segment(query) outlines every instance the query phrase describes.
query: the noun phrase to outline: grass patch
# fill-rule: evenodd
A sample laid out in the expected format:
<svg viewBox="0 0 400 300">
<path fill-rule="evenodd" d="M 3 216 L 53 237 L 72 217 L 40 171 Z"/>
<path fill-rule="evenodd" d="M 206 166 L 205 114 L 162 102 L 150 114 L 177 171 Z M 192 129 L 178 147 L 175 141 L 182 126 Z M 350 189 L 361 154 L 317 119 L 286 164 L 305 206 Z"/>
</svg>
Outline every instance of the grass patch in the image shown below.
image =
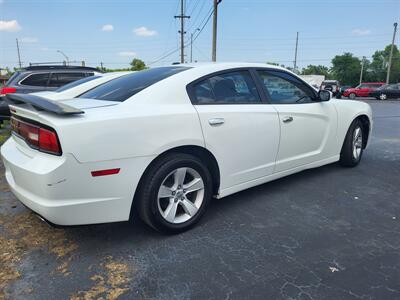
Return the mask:
<svg viewBox="0 0 400 300">
<path fill-rule="evenodd" d="M 10 125 L 8 120 L 4 120 L 0 130 L 0 145 L 1 145 L 7 140 L 11 133 Z"/>
</svg>

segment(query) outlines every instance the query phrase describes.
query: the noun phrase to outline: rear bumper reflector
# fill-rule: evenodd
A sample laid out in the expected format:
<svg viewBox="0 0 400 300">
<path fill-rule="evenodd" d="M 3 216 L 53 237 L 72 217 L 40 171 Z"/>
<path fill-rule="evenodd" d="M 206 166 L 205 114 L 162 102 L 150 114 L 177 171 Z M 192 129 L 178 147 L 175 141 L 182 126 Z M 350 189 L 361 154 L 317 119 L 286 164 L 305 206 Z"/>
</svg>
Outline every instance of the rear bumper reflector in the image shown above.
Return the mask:
<svg viewBox="0 0 400 300">
<path fill-rule="evenodd" d="M 120 170 L 120 168 L 116 168 L 114 169 L 110 169 L 94 171 L 91 172 L 91 175 L 94 177 L 104 176 L 118 174 Z"/>
</svg>

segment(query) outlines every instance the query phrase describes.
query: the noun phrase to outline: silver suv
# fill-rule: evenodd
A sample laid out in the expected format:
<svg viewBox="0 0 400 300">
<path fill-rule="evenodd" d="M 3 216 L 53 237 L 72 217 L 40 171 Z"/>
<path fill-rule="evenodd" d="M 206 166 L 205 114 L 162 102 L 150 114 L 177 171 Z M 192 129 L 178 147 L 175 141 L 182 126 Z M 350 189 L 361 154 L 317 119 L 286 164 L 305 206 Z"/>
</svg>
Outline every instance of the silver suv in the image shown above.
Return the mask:
<svg viewBox="0 0 400 300">
<path fill-rule="evenodd" d="M 101 73 L 101 71 L 95 68 L 75 66 L 30 66 L 14 73 L 3 88 L 7 94 L 12 92 L 21 93 L 29 93 L 33 92 L 54 90 L 73 81 L 79 80 L 79 79 Z M 1 95 L 6 93 L 0 92 Z"/>
<path fill-rule="evenodd" d="M 13 93 L 29 93 L 43 91 L 50 91 L 55 90 L 62 86 L 85 77 L 96 75 L 103 72 L 95 68 L 76 66 L 67 66 L 43 65 L 41 66 L 30 66 L 15 72 L 7 82 L 5 86 L 0 89 L 0 119 L 7 119 L 10 113 L 9 112 L 8 105 L 3 101 L 6 94 Z"/>
</svg>

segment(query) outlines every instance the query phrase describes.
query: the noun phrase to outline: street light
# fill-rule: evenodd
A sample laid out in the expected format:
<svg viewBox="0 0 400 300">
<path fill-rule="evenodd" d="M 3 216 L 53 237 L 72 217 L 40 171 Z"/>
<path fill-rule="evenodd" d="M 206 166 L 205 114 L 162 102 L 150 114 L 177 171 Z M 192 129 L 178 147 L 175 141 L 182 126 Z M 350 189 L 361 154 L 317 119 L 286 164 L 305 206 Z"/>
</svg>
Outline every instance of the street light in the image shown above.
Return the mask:
<svg viewBox="0 0 400 300">
<path fill-rule="evenodd" d="M 191 45 L 190 50 L 190 62 L 192 63 L 193 60 L 192 53 L 193 37 L 194 34 L 198 31 L 200 31 L 200 28 L 198 28 L 193 32 L 191 34 L 191 38 L 190 47 Z"/>
<path fill-rule="evenodd" d="M 57 52 L 64 56 L 66 60 L 67 65 L 69 65 L 69 59 L 67 55 L 63 52 L 61 50 L 57 50 Z"/>
</svg>

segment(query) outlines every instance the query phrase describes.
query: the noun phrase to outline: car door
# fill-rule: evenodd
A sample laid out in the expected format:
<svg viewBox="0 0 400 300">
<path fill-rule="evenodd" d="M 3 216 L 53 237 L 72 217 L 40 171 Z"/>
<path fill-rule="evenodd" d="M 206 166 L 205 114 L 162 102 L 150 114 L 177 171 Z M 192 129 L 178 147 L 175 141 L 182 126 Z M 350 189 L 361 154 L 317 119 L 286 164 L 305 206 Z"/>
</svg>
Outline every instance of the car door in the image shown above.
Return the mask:
<svg viewBox="0 0 400 300">
<path fill-rule="evenodd" d="M 278 113 L 280 124 L 280 142 L 279 149 L 276 161 L 275 172 L 280 172 L 292 169 L 334 156 L 337 143 L 336 137 L 337 123 L 337 113 L 333 103 L 329 101 L 325 102 L 317 102 L 317 94 L 315 90 L 297 77 L 287 72 L 278 70 L 258 70 L 259 77 L 272 104 Z"/>
<path fill-rule="evenodd" d="M 246 69 L 237 69 L 228 71 L 216 73 L 196 81 L 189 85 L 188 89 L 194 106 L 198 113 L 202 128 L 206 147 L 214 154 L 219 164 L 221 179 L 220 186 L 221 190 L 269 175 L 273 173 L 279 142 L 279 121 L 277 113 L 273 106 L 263 102 L 252 73 Z"/>
<path fill-rule="evenodd" d="M 370 89 L 369 85 L 365 84 L 361 84 L 357 89 L 357 96 L 364 97 L 368 96 L 370 91 Z"/>
</svg>

